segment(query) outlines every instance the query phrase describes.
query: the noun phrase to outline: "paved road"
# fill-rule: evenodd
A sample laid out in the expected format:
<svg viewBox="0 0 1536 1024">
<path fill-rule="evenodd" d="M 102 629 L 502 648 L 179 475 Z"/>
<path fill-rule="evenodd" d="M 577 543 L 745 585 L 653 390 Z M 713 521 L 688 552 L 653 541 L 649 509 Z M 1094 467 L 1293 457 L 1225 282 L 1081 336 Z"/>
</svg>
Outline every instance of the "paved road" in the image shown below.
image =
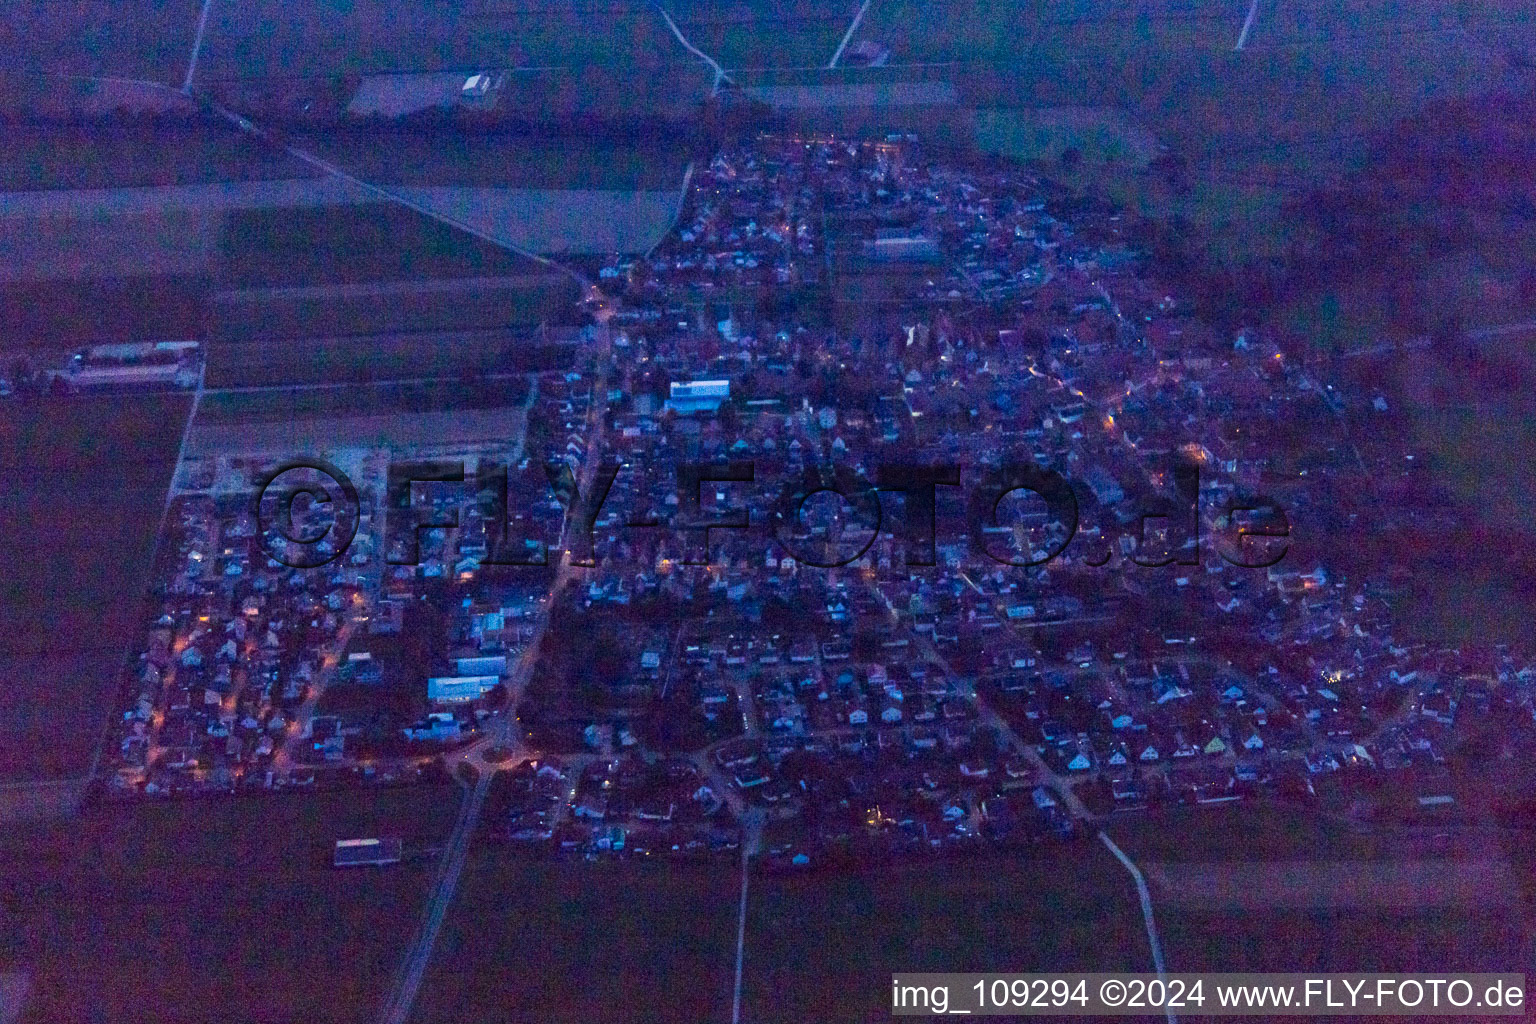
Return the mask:
<svg viewBox="0 0 1536 1024">
<path fill-rule="evenodd" d="M 420 929 L 402 967 L 400 982 L 386 1007 L 382 1020 L 386 1024 L 406 1024 L 427 968 L 435 943 L 453 896 L 494 772 L 482 772 L 471 792 L 465 796 L 456 824 L 440 863 L 439 871 L 429 898 Z"/>
<path fill-rule="evenodd" d="M 1156 973 L 1160 976 L 1166 977 L 1167 971 L 1166 964 L 1155 922 L 1149 891 L 1143 875 L 1134 863 L 1102 829 L 1098 834 L 1099 839 L 1130 873 L 1135 885 L 1143 914 Z M 1169 1024 L 1177 1024 L 1177 1017 L 1170 1008 L 1166 1013 Z"/>
<path fill-rule="evenodd" d="M 382 1016 L 383 1024 L 406 1024 L 435 945 L 437 935 L 453 896 L 470 839 L 474 834 L 490 782 L 498 771 L 517 767 L 534 756 L 526 747 L 519 729 L 514 726 L 516 702 L 531 676 L 536 663 L 539 645 L 549 624 L 551 613 L 563 591 L 578 574 L 564 548 L 563 539 L 578 505 L 573 501 L 563 522 L 557 575 L 538 622 L 535 637 L 529 642 L 508 684 L 508 698 L 501 715 L 482 738 L 446 759 L 451 771 L 466 763 L 477 769 L 477 784 L 465 801 L 427 905 L 422 927 L 405 961 L 398 984 Z M 589 455 L 583 465 L 579 486 L 582 494 L 588 493 L 600 462 L 607 404 L 607 377 L 612 338 L 606 322 L 613 310 L 605 305 L 599 313 L 598 373 L 594 380 L 588 420 Z M 514 751 L 512 758 L 489 762 L 485 756 L 496 745 Z"/>
<path fill-rule="evenodd" d="M 312 736 L 313 722 L 320 698 L 339 670 L 347 647 L 359 626 L 356 614 L 349 614 L 324 654 L 299 708 L 295 710 L 286 740 L 273 759 L 273 771 L 282 774 L 303 758 L 297 757 L 304 741 Z"/>
<path fill-rule="evenodd" d="M 692 178 L 695 172 L 696 161 L 690 161 L 686 167 L 679 194 L 677 206 L 672 220 L 667 230 L 650 248 L 645 254 L 648 260 L 659 246 L 676 231 L 686 206 Z"/>
</svg>

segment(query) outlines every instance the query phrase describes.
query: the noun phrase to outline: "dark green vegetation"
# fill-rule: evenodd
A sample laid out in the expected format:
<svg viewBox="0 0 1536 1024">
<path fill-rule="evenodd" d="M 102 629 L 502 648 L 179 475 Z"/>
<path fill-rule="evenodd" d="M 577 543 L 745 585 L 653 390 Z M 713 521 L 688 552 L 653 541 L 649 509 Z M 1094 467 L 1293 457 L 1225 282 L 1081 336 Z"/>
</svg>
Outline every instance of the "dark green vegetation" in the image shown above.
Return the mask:
<svg viewBox="0 0 1536 1024">
<path fill-rule="evenodd" d="M 743 1019 L 790 1023 L 809 1020 L 882 1021 L 889 1018 L 890 974 L 899 971 L 1149 971 L 1151 959 L 1131 878 L 1101 845 L 1087 837 L 1078 845 L 1015 858 L 953 858 L 886 868 L 867 874 L 757 875 L 749 901 Z"/>
<path fill-rule="evenodd" d="M 525 377 L 489 379 L 478 378 L 473 381 L 452 380 L 418 384 L 393 383 L 220 394 L 206 396 L 199 408 L 199 423 L 205 425 L 226 422 L 286 422 L 302 418 L 364 416 L 397 413 L 420 413 L 517 406 L 525 400 L 529 386 Z"/>
<path fill-rule="evenodd" d="M 516 374 L 568 365 L 569 347 L 544 343 L 534 331 L 490 330 L 292 340 L 278 343 L 224 341 L 213 343 L 209 358 L 208 385 L 234 387 L 361 384 L 430 379 L 441 381 L 436 393 L 445 394 L 454 386 L 448 381 L 463 381 L 462 409 L 486 405 L 473 396 L 485 393 L 479 379 L 488 374 Z M 309 402 L 296 399 L 295 411 Z M 368 400 L 359 393 L 358 401 L 366 407 Z"/>
<path fill-rule="evenodd" d="M 225 286 L 234 288 L 363 283 L 411 278 L 424 279 L 457 276 L 496 276 L 528 270 L 529 264 L 523 258 L 395 204 L 381 202 L 356 205 L 236 210 L 226 216 L 223 240 L 224 262 L 219 278 Z"/>
<path fill-rule="evenodd" d="M 699 865 L 547 862 L 505 848 L 471 851 L 411 1019 L 422 1024 L 476 1020 L 535 1020 L 552 1024 L 580 1024 L 596 1020 L 618 1022 L 700 1022 L 730 1019 L 740 874 L 727 862 Z"/>
<path fill-rule="evenodd" d="M 450 830 L 461 790 L 452 785 L 401 789 L 369 789 L 158 805 L 102 806 L 77 819 L 46 825 L 9 826 L 0 848 L 0 969 L 29 971 L 33 985 L 24 1022 L 109 1021 L 311 1020 L 360 1022 L 375 1019 L 401 955 L 416 929 L 435 865 L 431 856 L 385 869 L 336 870 L 329 865 L 335 839 L 399 835 L 408 854 L 441 844 Z"/>
<path fill-rule="evenodd" d="M 146 575 L 190 400 L 182 394 L 139 394 L 100 399 L 9 399 L 0 405 L 0 477 L 9 482 L 0 495 L 0 685 L 0 780 L 64 778 L 84 774 L 116 700 L 118 677 L 141 619 Z"/>
<path fill-rule="evenodd" d="M 1259 803 L 1200 808 L 1170 808 L 1152 813 L 1124 817 L 1111 823 L 1105 831 L 1137 862 L 1192 862 L 1261 861 L 1299 859 L 1326 860 L 1355 860 L 1394 856 L 1391 845 L 1380 835 L 1318 814 L 1315 810 Z"/>
<path fill-rule="evenodd" d="M 257 145 L 223 125 L 190 121 L 124 121 L 85 125 L 53 124 L 8 124 L 0 141 L 0 191 L 138 187 L 316 176 L 317 171 L 277 149 Z"/>
</svg>

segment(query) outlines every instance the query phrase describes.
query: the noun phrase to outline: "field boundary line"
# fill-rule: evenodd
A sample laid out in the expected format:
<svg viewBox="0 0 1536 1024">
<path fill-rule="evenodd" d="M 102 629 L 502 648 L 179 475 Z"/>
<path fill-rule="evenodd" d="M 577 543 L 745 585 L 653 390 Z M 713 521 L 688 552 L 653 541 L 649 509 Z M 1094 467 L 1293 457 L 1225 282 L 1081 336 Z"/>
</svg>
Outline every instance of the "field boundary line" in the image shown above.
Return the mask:
<svg viewBox="0 0 1536 1024">
<path fill-rule="evenodd" d="M 372 183 L 300 147 L 277 138 L 252 120 L 225 107 L 206 94 L 198 99 L 213 113 L 236 126 L 241 131 L 281 148 L 290 155 L 354 187 L 411 210 L 430 219 L 457 229 L 483 241 L 565 274 L 579 284 L 586 295 L 594 287 L 584 276 L 567 265 L 473 226 L 412 199 L 395 190 Z"/>
<path fill-rule="evenodd" d="M 749 859 L 748 844 L 744 841 L 742 845 L 742 881 L 740 895 L 732 1010 L 732 1024 L 740 1024 L 744 966 L 744 950 L 749 874 Z"/>
<path fill-rule="evenodd" d="M 762 813 L 749 810 L 744 816 L 741 834 L 742 870 L 732 1007 L 732 1024 L 740 1024 L 744 969 L 744 959 L 750 868 L 750 859 L 761 841 L 763 822 Z"/>
</svg>

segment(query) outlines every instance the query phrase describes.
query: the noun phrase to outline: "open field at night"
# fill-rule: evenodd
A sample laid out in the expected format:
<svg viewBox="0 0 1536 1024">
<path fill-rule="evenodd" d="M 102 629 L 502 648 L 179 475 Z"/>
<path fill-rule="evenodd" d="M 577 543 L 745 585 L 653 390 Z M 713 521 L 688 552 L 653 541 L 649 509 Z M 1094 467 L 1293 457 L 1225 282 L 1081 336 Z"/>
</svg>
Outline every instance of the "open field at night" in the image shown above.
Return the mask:
<svg viewBox="0 0 1536 1024">
<path fill-rule="evenodd" d="M 1432 828 L 1374 828 L 1346 824 L 1306 811 L 1247 804 L 1206 808 L 1184 808 L 1124 819 L 1108 830 L 1146 873 L 1170 971 L 1405 971 L 1409 970 L 1526 971 L 1536 955 L 1529 924 L 1533 907 L 1526 839 L 1518 832 L 1440 830 Z"/>
<path fill-rule="evenodd" d="M 1132 880 L 1103 846 L 1090 837 L 1070 847 L 1010 857 L 993 855 L 883 867 L 866 873 L 755 878 L 749 912 L 743 1018 L 786 1024 L 813 1019 L 874 1022 L 890 1018 L 890 974 L 899 971 L 1002 971 L 1035 972 L 1099 970 L 1150 971 L 1152 962 Z"/>
<path fill-rule="evenodd" d="M 768 1022 L 884 1020 L 889 1016 L 889 974 L 901 970 L 1149 970 L 1150 958 L 1131 879 L 1102 846 L 1089 839 L 1079 846 L 1013 858 L 954 858 L 845 872 L 786 875 L 754 869 L 748 900 L 742 1018 Z M 412 1020 L 425 1024 L 498 1015 L 533 1015 L 556 1024 L 597 1019 L 699 1024 L 730 1018 L 740 871 L 728 858 L 709 865 L 548 863 L 487 849 L 471 857 Z M 539 956 L 508 956 L 508 949 L 538 948 Z"/>
<path fill-rule="evenodd" d="M 603 864 L 532 859 L 518 850 L 487 848 L 471 852 L 411 1020 L 423 1024 L 495 1017 L 572 1024 L 600 1019 L 615 1022 L 701 1022 L 729 1019 L 740 871 L 728 860 L 705 865 Z"/>
<path fill-rule="evenodd" d="M 0 679 L 8 696 L 0 705 L 0 780 L 44 780 L 83 775 L 109 715 L 115 712 L 118 677 L 140 618 L 151 554 L 190 401 L 185 394 L 149 393 L 112 398 L 8 400 L 0 409 L 0 475 L 28 486 L 8 488 L 0 501 L 0 581 Z"/>
<path fill-rule="evenodd" d="M 26 975 L 32 989 L 21 1021 L 32 1024 L 87 1020 L 125 1022 L 153 1019 L 201 1024 L 216 1019 L 314 1020 L 339 1023 L 374 1020 L 403 949 L 416 928 L 436 860 L 432 856 L 385 869 L 336 870 L 329 861 L 334 840 L 364 836 L 400 836 L 408 849 L 423 850 L 442 842 L 451 827 L 460 792 L 454 785 L 375 788 L 154 805 L 100 806 L 71 821 L 13 827 L 0 843 L 0 919 L 5 922 L 0 969 Z"/>
</svg>

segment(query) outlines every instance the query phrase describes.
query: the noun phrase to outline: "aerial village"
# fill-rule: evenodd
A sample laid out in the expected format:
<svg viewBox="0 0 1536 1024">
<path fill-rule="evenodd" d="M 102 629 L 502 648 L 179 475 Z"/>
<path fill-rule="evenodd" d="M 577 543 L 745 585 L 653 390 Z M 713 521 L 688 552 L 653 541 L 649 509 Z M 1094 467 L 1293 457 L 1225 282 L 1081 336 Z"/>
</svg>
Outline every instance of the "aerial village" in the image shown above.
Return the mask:
<svg viewBox="0 0 1536 1024">
<path fill-rule="evenodd" d="M 1348 576 L 1314 540 L 1355 530 L 1374 482 L 1403 472 L 1352 445 L 1344 416 L 1381 410 L 1380 397 L 1345 392 L 1252 331 L 1216 332 L 1160 287 L 1113 208 L 1074 207 L 1025 167 L 950 164 L 906 139 L 878 143 L 761 136 L 699 166 L 678 224 L 650 255 L 605 264 L 596 282 L 610 302 L 570 368 L 534 375 L 523 434 L 499 447 L 449 453 L 440 445 L 325 453 L 358 487 L 357 507 L 333 518 L 315 565 L 283 554 L 295 532 L 252 502 L 275 462 L 237 452 L 182 469 L 158 553 L 142 644 L 125 671 L 112 797 L 159 798 L 322 786 L 395 784 L 496 765 L 494 839 L 573 856 L 699 856 L 735 848 L 746 819 L 763 824 L 766 857 L 787 867 L 991 845 L 1067 841 L 1097 817 L 1250 799 L 1314 801 L 1321 785 L 1441 766 L 1478 723 L 1499 719 L 1506 745 L 1536 742 L 1536 664 L 1525 651 L 1444 649 L 1393 633 L 1386 579 Z M 1065 504 L 1019 486 L 1021 463 L 1069 483 Z M 1454 799 L 1433 789 L 1418 794 L 1425 809 Z"/>
</svg>

